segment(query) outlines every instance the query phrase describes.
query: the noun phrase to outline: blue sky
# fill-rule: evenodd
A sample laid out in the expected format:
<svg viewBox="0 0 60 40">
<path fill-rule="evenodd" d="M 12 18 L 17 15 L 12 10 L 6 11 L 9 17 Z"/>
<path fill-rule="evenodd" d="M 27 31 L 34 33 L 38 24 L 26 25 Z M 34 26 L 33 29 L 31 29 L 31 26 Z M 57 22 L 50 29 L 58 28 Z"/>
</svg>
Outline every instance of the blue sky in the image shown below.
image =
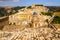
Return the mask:
<svg viewBox="0 0 60 40">
<path fill-rule="evenodd" d="M 9 1 L 5 0 L 0 0 L 0 6 L 28 6 L 34 4 L 42 4 L 46 6 L 60 6 L 60 0 L 7 0 Z"/>
</svg>

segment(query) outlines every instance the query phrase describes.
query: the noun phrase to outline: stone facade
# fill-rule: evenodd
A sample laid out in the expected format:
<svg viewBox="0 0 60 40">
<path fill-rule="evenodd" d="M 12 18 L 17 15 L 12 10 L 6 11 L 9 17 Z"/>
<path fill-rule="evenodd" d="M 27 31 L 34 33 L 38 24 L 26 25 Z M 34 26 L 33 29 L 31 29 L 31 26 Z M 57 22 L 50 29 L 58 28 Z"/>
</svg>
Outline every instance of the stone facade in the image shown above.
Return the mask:
<svg viewBox="0 0 60 40">
<path fill-rule="evenodd" d="M 46 19 L 50 19 L 52 17 L 43 15 L 42 14 L 41 12 L 48 12 L 49 9 L 44 6 L 38 5 L 32 5 L 34 6 L 29 6 L 24 8 L 20 10 L 17 10 L 20 12 L 13 15 L 10 15 L 9 18 L 9 25 L 11 23 L 17 25 L 26 25 L 29 24 L 27 25 L 32 24 L 33 27 L 37 27 L 45 25 L 47 25 Z"/>
</svg>

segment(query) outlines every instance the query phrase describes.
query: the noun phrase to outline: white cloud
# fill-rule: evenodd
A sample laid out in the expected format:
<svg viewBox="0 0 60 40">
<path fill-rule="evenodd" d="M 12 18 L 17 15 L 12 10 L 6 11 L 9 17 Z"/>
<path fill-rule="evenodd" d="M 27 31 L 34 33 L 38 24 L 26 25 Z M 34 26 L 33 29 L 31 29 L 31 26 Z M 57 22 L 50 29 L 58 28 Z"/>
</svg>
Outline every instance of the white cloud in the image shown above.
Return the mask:
<svg viewBox="0 0 60 40">
<path fill-rule="evenodd" d="M 20 0 L 0 0 L 0 2 L 4 2 L 8 1 L 9 3 L 9 1 L 18 2 Z"/>
<path fill-rule="evenodd" d="M 13 2 L 18 2 L 20 0 L 13 0 Z"/>
<path fill-rule="evenodd" d="M 0 1 L 0 2 L 4 2 L 2 1 Z"/>
<path fill-rule="evenodd" d="M 0 0 L 1 1 L 11 1 L 9 0 Z"/>
<path fill-rule="evenodd" d="M 6 2 L 11 0 L 0 0 L 0 2 Z"/>
</svg>

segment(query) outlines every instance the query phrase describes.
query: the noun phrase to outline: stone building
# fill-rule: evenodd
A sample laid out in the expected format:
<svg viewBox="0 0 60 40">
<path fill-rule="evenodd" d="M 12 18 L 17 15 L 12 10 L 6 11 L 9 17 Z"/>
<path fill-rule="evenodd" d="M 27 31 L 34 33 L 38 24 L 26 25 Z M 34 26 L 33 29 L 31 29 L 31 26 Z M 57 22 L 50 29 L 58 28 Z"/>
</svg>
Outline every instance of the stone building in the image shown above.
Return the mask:
<svg viewBox="0 0 60 40">
<path fill-rule="evenodd" d="M 44 26 L 42 25 L 47 25 L 46 19 L 50 19 L 52 17 L 43 15 L 42 14 L 41 12 L 48 12 L 49 9 L 42 5 L 37 4 L 39 5 L 34 5 L 26 7 L 22 9 L 18 10 L 19 12 L 13 15 L 10 15 L 9 18 L 9 24 L 22 25 L 27 25 L 32 24 L 33 27 Z"/>
</svg>

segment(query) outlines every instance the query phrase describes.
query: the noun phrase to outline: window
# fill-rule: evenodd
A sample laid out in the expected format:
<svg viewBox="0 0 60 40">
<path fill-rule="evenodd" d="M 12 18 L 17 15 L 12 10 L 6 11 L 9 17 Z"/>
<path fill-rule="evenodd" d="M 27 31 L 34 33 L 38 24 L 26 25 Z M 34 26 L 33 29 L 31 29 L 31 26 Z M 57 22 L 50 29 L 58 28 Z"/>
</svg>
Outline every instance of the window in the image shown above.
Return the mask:
<svg viewBox="0 0 60 40">
<path fill-rule="evenodd" d="M 33 12 L 33 15 L 37 15 L 37 12 Z"/>
</svg>

